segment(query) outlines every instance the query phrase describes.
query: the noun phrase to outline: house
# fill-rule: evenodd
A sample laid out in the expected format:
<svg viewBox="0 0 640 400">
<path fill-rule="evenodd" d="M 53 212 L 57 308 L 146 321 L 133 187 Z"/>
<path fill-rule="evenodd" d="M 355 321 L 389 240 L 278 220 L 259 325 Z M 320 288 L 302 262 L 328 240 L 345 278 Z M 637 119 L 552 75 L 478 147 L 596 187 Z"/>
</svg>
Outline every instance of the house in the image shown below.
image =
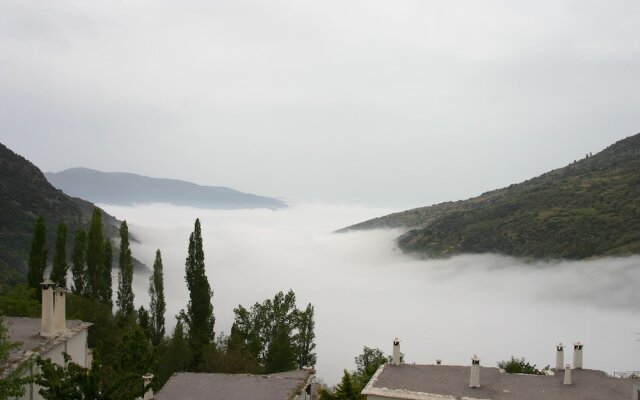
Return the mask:
<svg viewBox="0 0 640 400">
<path fill-rule="evenodd" d="M 392 362 L 382 365 L 376 372 L 363 391 L 368 400 L 454 400 L 458 399 L 471 400 L 615 400 L 639 400 L 640 388 L 640 380 L 617 378 L 612 377 L 602 371 L 582 369 L 582 345 L 578 342 L 574 347 L 574 369 L 569 364 L 562 369 L 555 368 L 542 375 L 510 374 L 498 368 L 480 367 L 480 359 L 474 355 L 470 366 L 442 365 L 439 359 L 435 365 L 402 364 L 396 354 L 396 348 L 399 355 L 399 340 L 394 342 L 394 356 Z M 558 355 L 557 361 L 563 360 L 563 355 Z"/>
<path fill-rule="evenodd" d="M 300 370 L 264 375 L 236 374 L 208 373 L 192 373 L 184 372 L 174 374 L 158 393 L 152 399 L 156 400 L 170 400 L 174 399 L 195 400 L 311 400 L 314 392 L 314 370 L 310 368 Z"/>
<path fill-rule="evenodd" d="M 19 345 L 10 354 L 11 368 L 16 368 L 21 364 L 33 360 L 39 356 L 64 366 L 63 352 L 69 354 L 71 361 L 83 367 L 91 368 L 92 354 L 87 345 L 88 328 L 93 324 L 77 320 L 66 320 L 65 289 L 61 288 L 54 289 L 53 281 L 48 280 L 42 283 L 42 318 L 3 317 L 4 323 L 7 329 L 8 340 Z M 26 386 L 22 399 L 37 400 L 43 398 L 38 394 L 39 387 L 33 383 Z M 30 368 L 27 373 L 31 375 L 37 372 L 35 363 L 31 363 Z"/>
</svg>

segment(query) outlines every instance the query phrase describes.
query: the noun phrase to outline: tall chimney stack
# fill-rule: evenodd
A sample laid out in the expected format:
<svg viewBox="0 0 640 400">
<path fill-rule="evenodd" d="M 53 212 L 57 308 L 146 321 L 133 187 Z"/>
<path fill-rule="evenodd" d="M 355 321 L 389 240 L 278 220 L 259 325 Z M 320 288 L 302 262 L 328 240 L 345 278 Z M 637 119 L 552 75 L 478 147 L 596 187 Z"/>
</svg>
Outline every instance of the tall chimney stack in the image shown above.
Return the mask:
<svg viewBox="0 0 640 400">
<path fill-rule="evenodd" d="M 472 388 L 476 388 L 480 387 L 480 359 L 474 354 L 475 355 L 471 358 L 472 362 L 470 374 L 470 382 L 469 387 Z"/>
<path fill-rule="evenodd" d="M 575 343 L 574 344 L 573 365 L 574 369 L 582 369 L 583 365 L 583 344 L 582 344 L 578 341 L 579 342 Z"/>
<path fill-rule="evenodd" d="M 56 332 L 61 332 L 67 330 L 66 323 L 66 289 L 59 287 L 54 290 L 54 328 Z"/>
<path fill-rule="evenodd" d="M 563 384 L 566 385 L 570 385 L 572 384 L 571 371 L 571 365 L 569 364 L 567 364 L 565 368 L 565 372 Z"/>
<path fill-rule="evenodd" d="M 153 374 L 148 373 L 144 375 L 143 375 L 142 379 L 143 377 L 145 391 L 144 395 L 143 400 L 152 400 L 154 395 L 151 386 L 151 382 L 154 376 Z"/>
<path fill-rule="evenodd" d="M 46 279 L 45 281 L 41 283 L 42 289 L 42 309 L 41 328 L 40 335 L 46 337 L 55 335 L 54 327 L 53 292 L 53 287 L 54 283 L 50 279 Z"/>
<path fill-rule="evenodd" d="M 563 350 L 564 346 L 560 342 L 556 347 L 556 369 L 559 371 L 563 369 L 564 367 L 564 354 Z"/>
<path fill-rule="evenodd" d="M 396 337 L 393 342 L 393 344 L 392 363 L 395 365 L 400 365 L 401 361 L 400 352 L 400 342 L 398 338 Z"/>
</svg>

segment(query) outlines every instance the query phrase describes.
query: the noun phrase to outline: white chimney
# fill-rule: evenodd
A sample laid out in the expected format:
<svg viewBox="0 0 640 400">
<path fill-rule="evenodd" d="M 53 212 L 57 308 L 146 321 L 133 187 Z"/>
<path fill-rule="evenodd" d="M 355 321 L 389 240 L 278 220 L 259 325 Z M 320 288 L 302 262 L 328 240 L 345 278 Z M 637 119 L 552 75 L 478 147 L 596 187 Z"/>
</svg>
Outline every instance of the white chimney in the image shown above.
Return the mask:
<svg viewBox="0 0 640 400">
<path fill-rule="evenodd" d="M 564 346 L 560 342 L 556 347 L 556 369 L 559 371 L 563 369 L 564 365 L 564 354 L 563 350 Z"/>
<path fill-rule="evenodd" d="M 93 350 L 91 349 L 87 349 L 86 352 L 86 360 L 85 358 L 86 363 L 85 368 L 91 370 L 93 361 Z"/>
<path fill-rule="evenodd" d="M 633 394 L 632 399 L 635 400 L 640 400 L 640 384 L 633 386 Z"/>
<path fill-rule="evenodd" d="M 400 353 L 400 342 L 398 338 L 396 337 L 393 342 L 393 344 L 392 363 L 395 365 L 400 365 L 401 360 Z"/>
<path fill-rule="evenodd" d="M 41 282 L 42 290 L 42 309 L 41 328 L 40 335 L 47 337 L 55 335 L 54 326 L 53 294 L 53 287 L 54 283 L 50 279 L 46 279 L 42 284 Z"/>
<path fill-rule="evenodd" d="M 61 332 L 67 330 L 66 323 L 66 289 L 59 287 L 54 290 L 54 328 L 56 332 Z"/>
<path fill-rule="evenodd" d="M 480 359 L 474 354 L 475 355 L 471 358 L 472 362 L 470 374 L 470 382 L 469 387 L 472 388 L 476 388 L 480 387 Z"/>
<path fill-rule="evenodd" d="M 578 341 L 579 342 L 575 343 L 574 344 L 573 365 L 574 369 L 582 369 L 583 363 L 583 344 L 582 344 Z"/>
<path fill-rule="evenodd" d="M 148 373 L 142 376 L 144 383 L 144 388 L 146 389 L 144 395 L 143 400 L 152 400 L 154 395 L 151 386 L 151 382 L 154 376 L 153 374 Z"/>
<path fill-rule="evenodd" d="M 571 371 L 571 365 L 569 364 L 567 364 L 565 368 L 564 382 L 562 383 L 565 385 L 570 385 L 572 384 Z"/>
</svg>

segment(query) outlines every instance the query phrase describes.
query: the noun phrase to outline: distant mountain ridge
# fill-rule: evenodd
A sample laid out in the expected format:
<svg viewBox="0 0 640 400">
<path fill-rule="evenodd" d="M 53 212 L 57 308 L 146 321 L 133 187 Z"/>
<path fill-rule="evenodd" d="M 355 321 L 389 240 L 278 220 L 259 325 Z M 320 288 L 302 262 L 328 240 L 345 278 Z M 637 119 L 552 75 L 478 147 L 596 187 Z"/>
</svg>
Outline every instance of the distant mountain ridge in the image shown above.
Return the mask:
<svg viewBox="0 0 640 400">
<path fill-rule="evenodd" d="M 49 249 L 49 263 L 53 254 L 54 238 L 57 224 L 64 221 L 68 229 L 68 256 L 70 252 L 74 231 L 81 228 L 87 229 L 95 205 L 79 198 L 69 197 L 51 185 L 39 169 L 23 157 L 15 153 L 0 143 L 0 284 L 11 284 L 22 280 L 26 274 L 27 260 L 36 218 L 41 215 L 44 219 L 47 229 L 47 242 Z M 106 237 L 119 238 L 118 227 L 120 222 L 102 210 L 102 218 Z"/>
<path fill-rule="evenodd" d="M 156 203 L 166 203 L 175 205 L 214 209 L 236 209 L 259 208 L 277 209 L 287 207 L 283 201 L 273 198 L 240 192 L 230 188 L 225 187 L 203 186 L 188 182 L 179 180 L 149 177 L 130 173 L 116 172 L 105 172 L 84 168 L 72 168 L 56 173 L 45 173 L 46 177 L 51 184 L 69 195 L 83 198 L 94 202 L 119 205 L 126 205 Z"/>
<path fill-rule="evenodd" d="M 471 199 L 418 208 L 373 219 L 345 228 L 339 231 L 385 228 L 404 228 L 408 231 L 398 238 L 398 245 L 404 251 L 430 257 L 443 257 L 464 253 L 496 253 L 527 258 L 546 259 L 580 259 L 602 256 L 622 256 L 640 253 L 640 133 L 617 142 L 599 153 L 524 182 L 486 193 Z"/>
</svg>

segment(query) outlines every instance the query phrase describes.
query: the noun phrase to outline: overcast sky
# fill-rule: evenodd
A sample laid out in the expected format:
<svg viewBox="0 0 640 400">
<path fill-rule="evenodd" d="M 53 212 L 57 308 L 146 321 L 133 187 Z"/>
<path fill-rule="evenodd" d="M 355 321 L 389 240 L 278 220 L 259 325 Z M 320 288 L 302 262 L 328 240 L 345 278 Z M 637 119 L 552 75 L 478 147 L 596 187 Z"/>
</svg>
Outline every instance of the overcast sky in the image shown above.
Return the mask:
<svg viewBox="0 0 640 400">
<path fill-rule="evenodd" d="M 305 201 L 404 208 L 464 198 L 529 178 L 566 164 L 640 131 L 640 2 L 634 1 L 352 1 L 241 1 L 50 1 L 0 0 L 0 141 L 48 172 L 77 166 L 189 180 L 201 184 L 229 186 L 244 191 Z"/>
</svg>

